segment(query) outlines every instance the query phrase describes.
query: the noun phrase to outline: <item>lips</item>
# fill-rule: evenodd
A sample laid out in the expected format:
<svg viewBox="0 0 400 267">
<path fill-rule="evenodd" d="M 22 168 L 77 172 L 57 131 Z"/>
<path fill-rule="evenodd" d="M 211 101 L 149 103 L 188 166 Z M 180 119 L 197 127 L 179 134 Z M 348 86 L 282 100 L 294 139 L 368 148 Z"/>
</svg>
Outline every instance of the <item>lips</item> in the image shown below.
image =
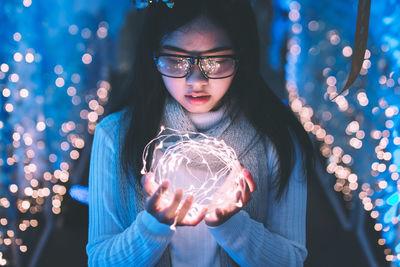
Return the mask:
<svg viewBox="0 0 400 267">
<path fill-rule="evenodd" d="M 185 98 L 190 104 L 195 105 L 202 105 L 209 101 L 209 99 L 212 97 L 209 95 L 198 95 L 192 94 L 190 95 L 185 95 Z"/>
</svg>

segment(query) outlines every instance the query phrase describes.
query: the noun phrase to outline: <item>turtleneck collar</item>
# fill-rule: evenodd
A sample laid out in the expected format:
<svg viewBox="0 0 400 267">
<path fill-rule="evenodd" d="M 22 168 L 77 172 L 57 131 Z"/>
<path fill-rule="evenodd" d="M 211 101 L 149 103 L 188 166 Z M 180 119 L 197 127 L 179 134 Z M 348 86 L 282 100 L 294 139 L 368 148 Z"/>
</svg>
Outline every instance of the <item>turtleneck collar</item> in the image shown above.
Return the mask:
<svg viewBox="0 0 400 267">
<path fill-rule="evenodd" d="M 195 127 L 200 131 L 205 131 L 211 128 L 220 122 L 221 120 L 224 116 L 226 110 L 225 106 L 221 106 L 220 108 L 214 111 L 211 111 L 203 113 L 192 113 L 185 110 L 186 115 L 189 117 Z"/>
</svg>

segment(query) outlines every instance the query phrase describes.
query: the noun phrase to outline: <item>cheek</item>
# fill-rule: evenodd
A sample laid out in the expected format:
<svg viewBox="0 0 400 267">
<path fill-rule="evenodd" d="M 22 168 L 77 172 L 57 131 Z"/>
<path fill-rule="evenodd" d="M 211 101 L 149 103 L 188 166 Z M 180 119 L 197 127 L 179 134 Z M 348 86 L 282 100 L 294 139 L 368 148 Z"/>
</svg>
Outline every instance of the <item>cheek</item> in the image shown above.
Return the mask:
<svg viewBox="0 0 400 267">
<path fill-rule="evenodd" d="M 163 76 L 162 78 L 165 86 L 170 93 L 171 95 L 175 95 L 181 91 L 184 87 L 184 79 L 181 79 L 171 78 Z"/>
<path fill-rule="evenodd" d="M 217 90 L 214 91 L 219 93 L 217 94 L 223 96 L 229 89 L 233 79 L 230 76 L 229 78 L 218 80 L 214 80 L 214 82 L 215 82 L 213 87 Z"/>
</svg>

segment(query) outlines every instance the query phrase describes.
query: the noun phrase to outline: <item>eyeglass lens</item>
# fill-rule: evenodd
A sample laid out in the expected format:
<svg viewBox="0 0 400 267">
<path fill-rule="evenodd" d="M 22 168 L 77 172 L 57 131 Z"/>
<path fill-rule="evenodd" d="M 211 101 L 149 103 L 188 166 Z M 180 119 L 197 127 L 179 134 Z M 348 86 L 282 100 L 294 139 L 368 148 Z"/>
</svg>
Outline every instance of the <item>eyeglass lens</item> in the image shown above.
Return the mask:
<svg viewBox="0 0 400 267">
<path fill-rule="evenodd" d="M 200 66 L 204 74 L 209 78 L 218 78 L 231 76 L 235 70 L 235 61 L 233 58 L 219 57 L 211 58 L 204 58 L 200 59 Z M 157 62 L 157 67 L 161 74 L 168 76 L 175 77 L 183 77 L 187 75 L 190 71 L 191 63 L 190 58 L 186 58 L 173 56 L 159 56 Z"/>
</svg>

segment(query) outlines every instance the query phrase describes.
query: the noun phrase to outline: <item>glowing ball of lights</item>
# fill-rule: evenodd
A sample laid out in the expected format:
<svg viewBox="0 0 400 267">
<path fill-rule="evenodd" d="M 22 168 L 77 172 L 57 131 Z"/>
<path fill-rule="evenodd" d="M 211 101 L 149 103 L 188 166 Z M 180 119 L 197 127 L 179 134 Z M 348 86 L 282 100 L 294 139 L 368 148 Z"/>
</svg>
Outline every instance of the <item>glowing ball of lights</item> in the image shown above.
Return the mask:
<svg viewBox="0 0 400 267">
<path fill-rule="evenodd" d="M 165 180 L 170 180 L 170 185 L 166 195 L 167 199 L 171 199 L 176 189 L 181 188 L 184 190 L 184 198 L 188 195 L 194 195 L 194 201 L 191 208 L 188 213 L 189 216 L 194 216 L 200 212 L 206 206 L 209 213 L 214 211 L 218 207 L 223 208 L 225 204 L 234 203 L 239 206 L 242 205 L 241 201 L 236 201 L 237 190 L 239 190 L 240 180 L 244 179 L 241 171 L 241 167 L 236 155 L 235 151 L 222 140 L 210 137 L 202 133 L 192 132 L 182 132 L 173 129 L 161 127 L 161 130 L 155 139 L 150 141 L 145 148 L 143 154 L 143 164 L 142 175 L 153 171 L 155 183 L 159 185 Z M 152 158 L 150 170 L 146 171 L 147 161 L 152 150 Z"/>
</svg>

